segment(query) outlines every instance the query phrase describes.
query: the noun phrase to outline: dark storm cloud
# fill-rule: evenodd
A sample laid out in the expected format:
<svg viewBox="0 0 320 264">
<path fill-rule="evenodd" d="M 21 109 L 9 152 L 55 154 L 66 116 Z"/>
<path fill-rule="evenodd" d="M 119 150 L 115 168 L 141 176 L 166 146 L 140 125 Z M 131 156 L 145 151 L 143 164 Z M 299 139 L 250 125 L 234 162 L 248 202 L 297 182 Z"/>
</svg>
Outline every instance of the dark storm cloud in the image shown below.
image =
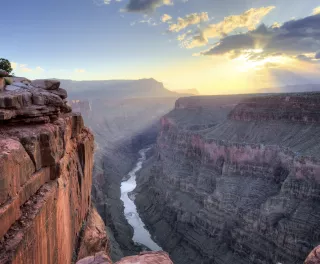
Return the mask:
<svg viewBox="0 0 320 264">
<path fill-rule="evenodd" d="M 244 49 L 253 49 L 262 48 L 264 54 L 269 54 L 280 53 L 291 56 L 303 55 L 305 53 L 314 53 L 320 50 L 320 15 L 314 15 L 298 20 L 288 21 L 281 26 L 276 28 L 269 27 L 269 28 L 263 25 L 257 29 L 244 34 L 228 36 L 224 38 L 216 45 L 207 51 L 201 53 L 204 55 L 219 55 L 243 50 Z"/>
<path fill-rule="evenodd" d="M 130 0 L 125 9 L 125 11 L 130 12 L 137 12 L 148 13 L 152 12 L 157 8 L 164 5 L 171 5 L 173 4 L 172 0 Z"/>
</svg>

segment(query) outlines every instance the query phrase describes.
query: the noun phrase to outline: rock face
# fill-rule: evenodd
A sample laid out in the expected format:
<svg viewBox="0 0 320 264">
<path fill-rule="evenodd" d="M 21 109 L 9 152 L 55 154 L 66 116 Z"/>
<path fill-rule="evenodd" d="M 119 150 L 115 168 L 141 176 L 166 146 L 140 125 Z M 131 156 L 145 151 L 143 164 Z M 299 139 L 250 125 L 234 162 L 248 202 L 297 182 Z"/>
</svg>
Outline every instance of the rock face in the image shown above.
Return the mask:
<svg viewBox="0 0 320 264">
<path fill-rule="evenodd" d="M 93 255 L 98 252 L 102 252 L 109 253 L 110 246 L 110 242 L 107 234 L 105 225 L 103 221 L 98 213 L 94 207 L 90 212 L 87 221 L 82 237 L 78 255 L 78 260 Z"/>
<path fill-rule="evenodd" d="M 64 98 L 68 97 L 66 91 L 59 87 L 60 82 L 53 80 L 39 80 L 31 82 L 27 79 L 14 77 L 11 85 L 5 86 L 4 92 L 0 92 L 0 264 L 63 264 L 74 263 L 78 260 L 83 263 L 111 263 L 109 256 L 114 238 L 109 235 L 102 219 L 91 203 L 91 197 L 93 166 L 94 138 L 89 129 L 85 127 L 81 114 L 72 113 Z M 165 262 L 168 256 L 163 257 L 163 253 L 155 253 L 135 258 L 140 263 L 153 263 L 170 264 L 173 262 Z M 94 259 L 85 257 L 89 255 L 95 255 Z"/>
<path fill-rule="evenodd" d="M 23 78 L 19 78 L 13 83 L 11 92 L 7 85 L 4 92 L 0 93 L 0 157 L 0 263 L 25 263 L 58 264 L 71 263 L 74 254 L 78 251 L 77 246 L 81 232 L 87 234 L 85 228 L 86 219 L 92 219 L 95 215 L 89 214 L 91 206 L 91 194 L 94 138 L 90 131 L 84 126 L 81 115 L 72 113 L 61 97 L 49 91 L 31 86 L 29 81 Z"/>
<path fill-rule="evenodd" d="M 320 153 L 320 93 L 307 93 L 305 94 L 286 94 L 263 96 L 229 96 L 182 98 L 177 101 L 175 110 L 162 118 L 162 129 L 158 138 L 154 156 L 148 162 L 138 179 L 136 201 L 141 216 L 162 248 L 168 252 L 175 263 L 263 264 L 278 263 L 286 264 L 302 263 L 313 249 L 320 244 Z"/>
<path fill-rule="evenodd" d="M 144 252 L 146 253 L 141 253 L 137 256 L 133 256 L 124 258 L 118 262 L 114 263 L 117 264 L 173 264 L 173 263 L 170 259 L 167 253 L 163 252 Z M 88 257 L 76 263 L 79 264 L 112 264 L 112 263 L 108 256 L 103 253 L 99 253 L 94 256 Z"/>
<path fill-rule="evenodd" d="M 40 80 L 37 80 L 32 82 L 24 78 L 15 78 L 14 76 L 12 85 L 5 86 L 4 91 L 0 93 L 0 123 L 5 125 L 19 123 L 49 123 L 57 120 L 60 115 L 66 113 L 70 113 L 72 110 L 65 100 L 67 95 L 65 89 L 59 88 L 60 82 Z"/>
</svg>

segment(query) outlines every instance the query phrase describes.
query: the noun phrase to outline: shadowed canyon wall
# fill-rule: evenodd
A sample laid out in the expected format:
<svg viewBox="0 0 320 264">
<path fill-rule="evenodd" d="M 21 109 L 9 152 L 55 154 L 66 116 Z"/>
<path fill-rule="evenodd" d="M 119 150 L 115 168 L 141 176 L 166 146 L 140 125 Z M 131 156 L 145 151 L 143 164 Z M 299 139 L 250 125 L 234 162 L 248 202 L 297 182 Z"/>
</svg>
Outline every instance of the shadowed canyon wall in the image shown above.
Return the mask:
<svg viewBox="0 0 320 264">
<path fill-rule="evenodd" d="M 124 207 L 120 197 L 121 196 L 120 189 L 121 181 L 132 168 L 138 157 L 138 151 L 147 146 L 156 142 L 157 133 L 160 129 L 160 118 L 173 109 L 177 97 L 148 97 L 152 91 L 152 86 L 149 86 L 149 92 L 142 97 L 140 91 L 135 91 L 135 87 L 128 87 L 131 91 L 128 96 L 138 96 L 134 98 L 112 98 L 102 96 L 98 99 L 94 98 L 89 98 L 86 100 L 72 100 L 71 103 L 74 110 L 81 112 L 87 125 L 91 128 L 95 136 L 96 149 L 93 176 L 92 197 L 99 213 L 107 226 L 109 238 L 112 242 L 110 252 L 112 260 L 116 261 L 120 260 L 123 256 L 137 254 L 143 249 L 132 242 L 133 233 L 133 229 L 128 223 L 124 215 Z M 161 94 L 166 95 L 167 91 L 164 90 Z"/>
<path fill-rule="evenodd" d="M 148 160 L 138 179 L 136 202 L 141 216 L 156 240 L 170 255 L 174 263 L 221 263 L 261 264 L 280 263 L 285 264 L 302 263 L 313 248 L 320 244 L 320 230 L 318 225 L 320 217 L 320 94 L 316 93 L 249 96 L 227 96 L 182 98 L 177 101 L 175 109 L 161 120 L 162 126 L 153 157 Z"/>
</svg>

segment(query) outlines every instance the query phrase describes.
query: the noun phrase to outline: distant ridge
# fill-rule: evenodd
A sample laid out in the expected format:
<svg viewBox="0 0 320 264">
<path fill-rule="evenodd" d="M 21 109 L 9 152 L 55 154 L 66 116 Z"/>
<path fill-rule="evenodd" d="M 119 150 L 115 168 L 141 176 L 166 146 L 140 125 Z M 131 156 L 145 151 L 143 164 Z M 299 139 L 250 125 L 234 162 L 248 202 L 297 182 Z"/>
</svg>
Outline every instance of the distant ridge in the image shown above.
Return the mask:
<svg viewBox="0 0 320 264">
<path fill-rule="evenodd" d="M 188 89 L 176 90 L 174 91 L 180 94 L 185 94 L 194 95 L 198 95 L 200 94 L 198 90 L 194 88 L 192 89 Z"/>
<path fill-rule="evenodd" d="M 92 99 L 103 98 L 107 97 L 111 99 L 116 98 L 122 98 L 145 97 L 178 97 L 182 94 L 167 90 L 164 86 L 163 83 L 159 82 L 152 78 L 148 79 L 132 80 L 110 80 L 88 81 L 83 81 L 61 80 L 61 86 L 68 90 L 69 96 L 70 98 L 83 99 Z M 184 95 L 190 95 L 189 93 Z"/>
<path fill-rule="evenodd" d="M 289 85 L 277 87 L 267 88 L 263 88 L 258 90 L 257 92 L 260 93 L 285 93 L 290 92 L 288 93 L 305 92 L 311 92 L 320 91 L 320 84 L 298 84 L 296 85 Z"/>
</svg>

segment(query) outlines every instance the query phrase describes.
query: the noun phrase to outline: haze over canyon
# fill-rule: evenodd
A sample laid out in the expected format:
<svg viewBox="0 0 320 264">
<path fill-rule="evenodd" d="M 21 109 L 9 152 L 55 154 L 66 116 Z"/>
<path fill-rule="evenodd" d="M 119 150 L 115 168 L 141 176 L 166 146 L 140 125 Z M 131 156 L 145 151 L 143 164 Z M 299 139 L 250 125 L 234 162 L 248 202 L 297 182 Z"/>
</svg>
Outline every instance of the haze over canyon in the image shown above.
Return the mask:
<svg viewBox="0 0 320 264">
<path fill-rule="evenodd" d="M 11 0 L 1 3 L 0 80 L 0 264 L 320 264 L 320 3 L 314 0 L 76 0 Z"/>
</svg>

